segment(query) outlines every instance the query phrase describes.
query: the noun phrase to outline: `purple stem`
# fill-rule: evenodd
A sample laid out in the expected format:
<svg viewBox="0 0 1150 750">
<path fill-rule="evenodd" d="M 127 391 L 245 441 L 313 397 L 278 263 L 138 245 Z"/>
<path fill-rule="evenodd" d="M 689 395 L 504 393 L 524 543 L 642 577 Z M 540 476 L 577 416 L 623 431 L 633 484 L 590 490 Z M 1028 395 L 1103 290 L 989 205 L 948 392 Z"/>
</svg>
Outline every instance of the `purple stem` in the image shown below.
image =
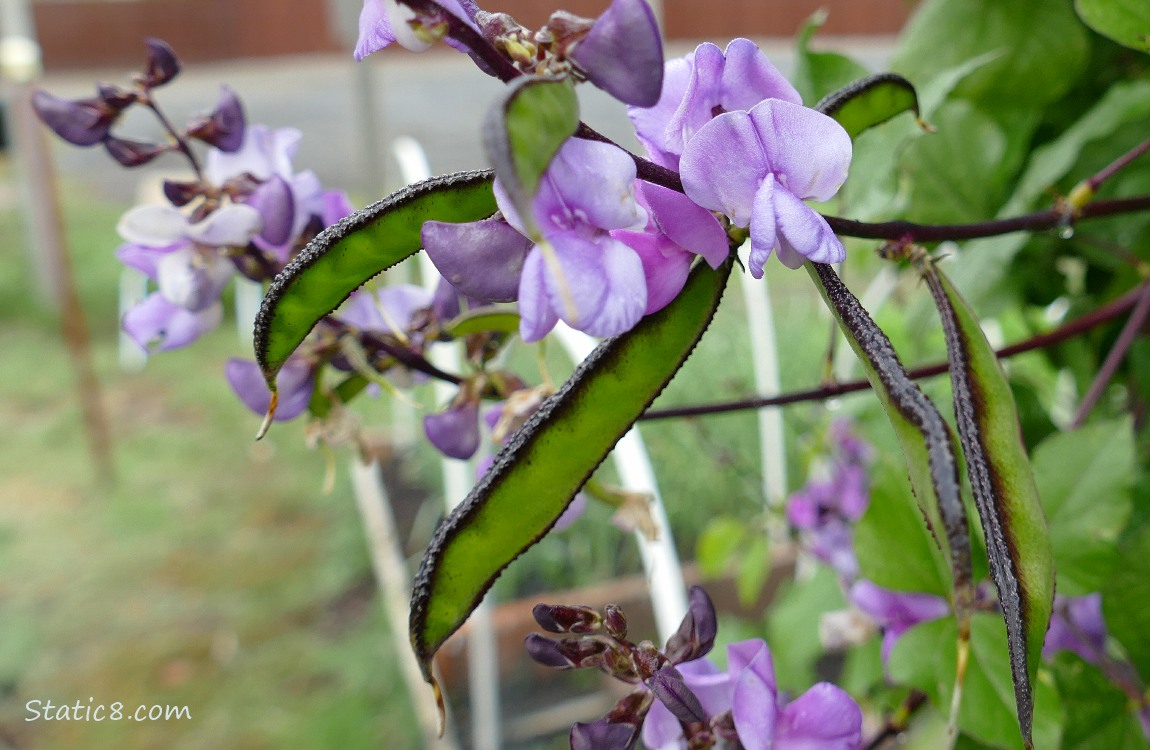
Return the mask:
<svg viewBox="0 0 1150 750">
<path fill-rule="evenodd" d="M 1143 287 L 1136 304 L 1118 338 L 1115 342 L 1086 394 L 1082 400 L 1069 428 L 1076 429 L 1082 425 L 1100 398 L 1150 314 L 1150 283 L 1146 283 Z"/>
<path fill-rule="evenodd" d="M 819 400 L 867 389 L 871 386 L 868 380 L 862 379 L 845 383 L 828 385 L 817 388 L 791 392 L 771 397 L 759 397 L 707 404 L 651 410 L 641 416 L 640 420 L 649 420 L 706 415 Z M 1007 358 L 1064 341 L 1123 314 L 1144 297 L 1150 297 L 1150 280 L 1136 289 L 1089 313 L 1048 333 L 1038 335 L 1024 341 L 1004 348 L 995 353 L 1001 358 Z M 944 373 L 949 369 L 946 361 L 910 370 L 908 374 L 915 380 Z"/>
<path fill-rule="evenodd" d="M 1124 154 L 1090 178 L 1086 181 L 1092 192 L 1096 191 L 1102 184 L 1116 173 L 1128 165 L 1138 157 L 1150 150 L 1150 138 Z"/>
</svg>

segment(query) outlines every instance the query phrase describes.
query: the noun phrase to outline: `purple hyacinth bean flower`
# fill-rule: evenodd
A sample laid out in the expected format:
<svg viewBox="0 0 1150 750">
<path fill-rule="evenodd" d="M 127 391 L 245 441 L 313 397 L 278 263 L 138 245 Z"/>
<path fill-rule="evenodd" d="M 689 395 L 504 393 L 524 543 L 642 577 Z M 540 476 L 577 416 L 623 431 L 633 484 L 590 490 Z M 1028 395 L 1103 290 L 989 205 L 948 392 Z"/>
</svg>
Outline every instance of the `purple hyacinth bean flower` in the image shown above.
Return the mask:
<svg viewBox="0 0 1150 750">
<path fill-rule="evenodd" d="M 569 734 L 569 741 L 571 750 L 629 750 L 636 745 L 639 735 L 638 728 L 633 724 L 610 722 L 605 718 L 594 722 L 584 723 L 578 722 L 573 725 Z"/>
<path fill-rule="evenodd" d="M 836 121 L 816 111 L 778 99 L 767 99 L 748 111 L 727 112 L 705 124 L 686 146 L 680 165 L 685 191 L 698 205 L 727 214 L 736 226 L 750 226 L 752 248 L 749 259 L 751 274 L 761 279 L 765 262 L 774 251 L 786 266 L 797 269 L 805 260 L 827 263 L 840 262 L 846 251 L 825 220 L 802 201 L 810 199 L 824 201 L 833 196 L 845 180 L 853 151 L 849 135 Z"/>
<path fill-rule="evenodd" d="M 160 86 L 174 79 L 180 70 L 180 63 L 171 47 L 165 42 L 157 38 L 148 38 L 144 40 L 148 50 L 147 59 L 147 65 L 144 77 L 144 85 L 150 88 Z"/>
<path fill-rule="evenodd" d="M 644 231 L 618 230 L 611 232 L 611 236 L 625 243 L 637 253 L 642 263 L 647 291 L 647 304 L 643 315 L 652 314 L 669 304 L 683 288 L 696 254 L 702 256 L 712 268 L 717 268 L 729 254 L 727 235 L 713 214 L 696 204 L 683 194 L 659 185 L 639 181 L 636 196 L 650 217 Z"/>
<path fill-rule="evenodd" d="M 1059 650 L 1071 650 L 1089 663 L 1098 664 L 1105 653 L 1106 628 L 1102 613 L 1102 598 L 1100 592 L 1078 597 L 1057 596 L 1054 603 L 1053 614 L 1043 646 L 1043 657 L 1050 660 Z"/>
<path fill-rule="evenodd" d="M 883 629 L 882 658 L 885 663 L 898 639 L 914 625 L 947 616 L 951 611 L 949 603 L 945 598 L 931 594 L 894 591 L 879 586 L 867 580 L 859 580 L 850 588 L 849 597 L 852 604 L 871 618 Z"/>
<path fill-rule="evenodd" d="M 169 302 L 160 292 L 154 292 L 125 313 L 122 323 L 123 331 L 145 351 L 167 351 L 187 346 L 202 335 L 218 326 L 223 316 L 222 304 L 218 302 L 194 311 Z"/>
<path fill-rule="evenodd" d="M 279 396 L 274 421 L 284 421 L 293 419 L 307 410 L 315 384 L 315 369 L 304 357 L 290 357 L 284 364 L 277 375 L 276 383 Z M 225 376 L 230 386 L 243 403 L 252 411 L 261 416 L 267 413 L 271 395 L 258 364 L 254 361 L 232 358 L 225 364 Z"/>
<path fill-rule="evenodd" d="M 359 61 L 371 54 L 395 43 L 411 51 L 420 52 L 429 48 L 434 41 L 411 24 L 418 19 L 416 12 L 407 6 L 394 0 L 365 0 L 358 21 L 358 38 L 354 53 L 355 60 Z M 473 19 L 478 8 L 472 0 L 435 0 L 443 11 L 463 21 L 477 30 Z M 440 23 L 445 19 L 432 17 L 418 21 L 417 25 L 423 27 Z"/>
<path fill-rule="evenodd" d="M 644 0 L 614 0 L 607 10 L 595 21 L 587 35 L 577 44 L 569 56 L 586 74 L 589 81 L 621 101 L 639 107 L 651 107 L 659 101 L 663 85 L 663 56 L 660 32 L 652 10 Z"/>
<path fill-rule="evenodd" d="M 462 403 L 450 406 L 442 412 L 426 415 L 423 420 L 425 434 L 434 447 L 448 457 L 464 460 L 472 457 L 478 448 L 480 439 L 478 423 L 478 403 L 466 401 Z"/>
<path fill-rule="evenodd" d="M 638 138 L 654 161 L 671 169 L 678 169 L 679 159 L 692 137 L 717 114 L 750 109 L 761 101 L 772 98 L 800 104 L 802 97 L 753 42 L 740 38 L 729 43 L 725 51 L 710 43 L 704 43 L 688 56 L 666 62 L 662 92 L 654 106 L 648 108 L 630 107 L 627 112 L 636 128 Z"/>
<path fill-rule="evenodd" d="M 858 704 L 844 691 L 827 683 L 819 683 L 790 703 L 782 704 L 779 699 L 770 650 L 763 640 L 755 639 L 728 645 L 728 670 L 722 673 L 706 659 L 680 664 L 678 670 L 708 717 L 715 718 L 729 710 L 742 747 L 748 750 L 807 750 L 811 748 L 842 750 L 855 750 L 861 745 L 862 717 Z M 651 707 L 644 723 L 642 736 L 645 744 L 654 750 L 680 750 L 687 747 L 680 723 L 667 707 L 658 702 Z"/>
<path fill-rule="evenodd" d="M 74 145 L 84 147 L 94 145 L 103 141 L 123 108 L 112 106 L 102 97 L 74 100 L 61 98 L 42 90 L 37 90 L 32 97 L 32 105 L 39 118 L 62 139 Z"/>
<path fill-rule="evenodd" d="M 484 302 L 509 302 L 517 300 L 521 274 L 527 256 L 534 243 L 499 217 L 477 222 L 455 223 L 428 221 L 424 223 L 421 232 L 422 243 L 427 254 L 444 278 L 463 295 Z"/>
<path fill-rule="evenodd" d="M 226 86 L 221 86 L 220 94 L 215 109 L 209 114 L 193 120 L 187 127 L 188 135 L 209 144 L 224 153 L 233 153 L 239 150 L 245 142 L 246 118 L 241 101 L 233 90 Z"/>
<path fill-rule="evenodd" d="M 613 145 L 573 138 L 562 146 L 541 180 L 533 205 L 534 221 L 544 241 L 529 251 L 521 276 L 518 297 L 521 318 L 520 335 L 529 343 L 543 338 L 560 318 L 572 327 L 595 336 L 613 336 L 630 329 L 642 316 L 647 304 L 643 264 L 634 250 L 610 235 L 610 230 L 642 228 L 649 218 L 634 196 L 635 164 L 623 151 Z M 531 234 L 518 216 L 498 180 L 495 184 L 496 201 L 509 223 L 525 235 Z"/>
<path fill-rule="evenodd" d="M 291 239 L 295 222 L 295 199 L 290 184 L 280 175 L 273 175 L 257 187 L 244 201 L 244 205 L 255 208 L 262 216 L 262 228 L 258 236 L 271 246 L 283 245 Z"/>
</svg>

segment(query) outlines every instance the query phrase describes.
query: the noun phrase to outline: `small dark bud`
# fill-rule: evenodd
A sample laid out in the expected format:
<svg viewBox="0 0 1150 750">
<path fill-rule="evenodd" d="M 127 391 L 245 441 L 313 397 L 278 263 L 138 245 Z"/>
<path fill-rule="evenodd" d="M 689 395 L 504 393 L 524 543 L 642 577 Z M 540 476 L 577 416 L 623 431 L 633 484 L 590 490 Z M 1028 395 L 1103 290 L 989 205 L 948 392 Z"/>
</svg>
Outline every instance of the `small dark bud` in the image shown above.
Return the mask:
<svg viewBox="0 0 1150 750">
<path fill-rule="evenodd" d="M 228 86 L 221 86 L 221 92 L 215 110 L 208 115 L 195 119 L 187 125 L 187 136 L 196 138 L 225 152 L 231 153 L 239 150 L 243 144 L 246 120 L 241 101 Z"/>
<path fill-rule="evenodd" d="M 98 83 L 97 90 L 99 99 L 105 104 L 109 111 L 118 113 L 137 102 L 137 94 L 133 91 L 113 84 L 103 83 Z"/>
<path fill-rule="evenodd" d="M 101 142 L 107 137 L 110 128 L 120 111 L 109 107 L 100 97 L 80 100 L 71 100 L 60 98 L 39 89 L 32 96 L 32 105 L 39 118 L 62 139 L 76 146 L 91 146 Z"/>
<path fill-rule="evenodd" d="M 529 656 L 538 663 L 548 667 L 559 668 L 570 668 L 574 666 L 558 649 L 555 641 L 533 632 L 525 638 L 525 645 Z"/>
<path fill-rule="evenodd" d="M 558 639 L 554 641 L 557 651 L 567 659 L 574 667 L 579 668 L 598 666 L 604 663 L 604 656 L 611 651 L 611 643 L 600 637 L 589 636 L 581 637 L 567 637 Z"/>
<path fill-rule="evenodd" d="M 123 166 L 131 168 L 146 164 L 158 156 L 168 151 L 169 147 L 162 144 L 108 136 L 104 141 L 104 145 L 108 153 Z"/>
<path fill-rule="evenodd" d="M 547 23 L 535 36 L 536 41 L 557 46 L 564 49 L 570 44 L 583 38 L 590 30 L 594 23 L 592 19 L 584 18 L 563 10 L 553 12 Z"/>
<path fill-rule="evenodd" d="M 709 597 L 701 587 L 692 586 L 689 591 L 689 609 L 676 633 L 668 640 L 665 650 L 666 656 L 674 665 L 704 657 L 712 649 L 717 632 L 717 619 L 714 607 Z"/>
<path fill-rule="evenodd" d="M 571 728 L 569 738 L 571 750 L 630 750 L 635 747 L 640 736 L 640 725 L 613 723 L 604 718 L 594 722 L 587 723 L 577 722 Z"/>
<path fill-rule="evenodd" d="M 632 654 L 632 658 L 635 670 L 641 679 L 645 680 L 649 678 L 666 664 L 667 660 L 658 650 L 651 641 L 645 640 L 637 644 Z"/>
<path fill-rule="evenodd" d="M 554 605 L 538 604 L 533 609 L 533 615 L 539 625 L 550 633 L 590 633 L 598 630 L 602 624 L 602 617 L 590 607 L 582 606 Z"/>
<path fill-rule="evenodd" d="M 147 89 L 163 85 L 173 79 L 180 71 L 180 63 L 171 47 L 162 40 L 155 38 L 149 38 L 145 40 L 148 49 L 147 66 L 143 84 Z"/>
<path fill-rule="evenodd" d="M 184 206 L 197 198 L 202 192 L 202 188 L 199 182 L 179 182 L 171 180 L 164 180 L 162 188 L 165 196 L 172 205 L 179 207 Z"/>
<path fill-rule="evenodd" d="M 616 605 L 607 605 L 604 610 L 605 617 L 604 620 L 608 634 L 617 639 L 625 639 L 628 631 L 627 620 L 622 610 Z"/>
<path fill-rule="evenodd" d="M 672 667 L 668 666 L 655 673 L 648 681 L 648 685 L 657 698 L 667 707 L 676 718 L 685 723 L 707 722 L 707 716 L 698 698 L 686 684 L 681 674 Z"/>
</svg>

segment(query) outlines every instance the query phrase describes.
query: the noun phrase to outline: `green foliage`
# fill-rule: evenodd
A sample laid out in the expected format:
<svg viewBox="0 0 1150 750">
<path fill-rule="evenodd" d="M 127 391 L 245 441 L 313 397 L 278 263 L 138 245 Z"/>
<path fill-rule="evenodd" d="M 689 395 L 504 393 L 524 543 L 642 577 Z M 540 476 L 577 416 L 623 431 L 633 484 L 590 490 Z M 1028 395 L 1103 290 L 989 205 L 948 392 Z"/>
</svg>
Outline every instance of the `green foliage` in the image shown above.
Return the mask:
<svg viewBox="0 0 1150 750">
<path fill-rule="evenodd" d="M 1150 52 L 1150 5 L 1140 0 L 1075 0 L 1075 8 L 1083 22 L 1093 29 L 1125 46 L 1145 52 Z"/>
<path fill-rule="evenodd" d="M 1062 742 L 1063 747 L 1078 750 L 1137 750 L 1147 748 L 1148 744 L 1135 715 L 1130 709 L 1130 698 L 1096 667 L 1085 662 L 1075 654 L 1063 651 L 1052 661 L 1051 668 L 1065 713 Z"/>
<path fill-rule="evenodd" d="M 1057 572 L 1057 590 L 1063 596 L 1079 596 L 1098 591 L 1109 581 L 1118 560 L 1117 540 L 1131 513 L 1131 489 L 1135 468 L 1132 429 L 1129 419 L 1093 423 L 1072 432 L 1054 434 L 1035 448 L 1033 456 L 1035 476 L 1048 519 Z"/>
<path fill-rule="evenodd" d="M 812 106 L 828 95 L 870 74 L 864 66 L 847 56 L 833 52 L 815 51 L 811 49 L 811 43 L 817 30 L 824 24 L 827 16 L 826 11 L 818 11 L 808 19 L 796 36 L 796 52 L 795 67 L 792 77 L 792 83 L 808 106 Z"/>
<path fill-rule="evenodd" d="M 998 615 L 975 614 L 971 624 L 971 648 L 958 724 L 960 730 L 985 746 L 1006 749 L 1022 748 L 1015 712 L 1015 700 L 1010 666 L 1003 656 L 1007 649 L 1005 627 Z M 897 683 L 917 687 L 926 693 L 934 704 L 943 711 L 950 707 L 955 675 L 957 635 L 955 621 L 949 617 L 917 625 L 899 639 L 890 657 L 888 672 Z M 1034 747 L 1039 748 L 1059 748 L 1063 706 L 1051 679 L 1041 675 L 1035 685 Z"/>
<path fill-rule="evenodd" d="M 1103 615 L 1110 634 L 1121 643 L 1135 668 L 1141 676 L 1150 675 L 1150 524 L 1144 522 L 1124 536 L 1118 549 L 1118 559 L 1109 578 L 1102 589 L 1103 597 Z"/>
</svg>

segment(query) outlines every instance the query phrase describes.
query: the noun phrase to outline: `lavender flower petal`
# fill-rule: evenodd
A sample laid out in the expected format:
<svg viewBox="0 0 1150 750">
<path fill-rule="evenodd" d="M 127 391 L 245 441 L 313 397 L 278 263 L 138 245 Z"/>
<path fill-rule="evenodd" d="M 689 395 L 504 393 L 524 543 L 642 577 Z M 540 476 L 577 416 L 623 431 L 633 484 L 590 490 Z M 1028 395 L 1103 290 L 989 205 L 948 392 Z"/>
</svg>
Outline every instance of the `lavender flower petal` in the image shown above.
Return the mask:
<svg viewBox="0 0 1150 750">
<path fill-rule="evenodd" d="M 579 42 L 570 56 L 585 72 L 592 83 L 625 103 L 640 107 L 651 107 L 659 101 L 663 82 L 663 57 L 660 33 L 652 11 L 644 0 L 614 0 L 607 10 L 597 19 L 584 39 Z"/>
<path fill-rule="evenodd" d="M 274 421 L 285 421 L 293 419 L 301 414 L 307 409 L 314 389 L 315 375 L 313 367 L 302 357 L 292 357 L 285 362 L 276 378 L 279 399 Z M 232 358 L 225 365 L 225 377 L 235 393 L 250 410 L 262 417 L 267 411 L 271 395 L 258 364 L 254 361 Z"/>
<path fill-rule="evenodd" d="M 292 189 L 284 178 L 278 175 L 273 175 L 254 190 L 248 197 L 244 204 L 258 210 L 262 220 L 262 228 L 258 236 L 271 245 L 282 245 L 290 239 L 295 221 L 295 204 Z"/>
<path fill-rule="evenodd" d="M 826 682 L 816 684 L 796 699 L 785 706 L 779 714 L 774 733 L 774 749 L 781 750 L 858 750 L 862 741 L 862 716 L 860 708 L 850 695 L 838 687 Z M 745 741 L 740 729 L 740 739 L 748 750 L 753 750 L 753 746 Z"/>
<path fill-rule="evenodd" d="M 126 312 L 122 321 L 122 328 L 142 349 L 162 351 L 180 348 L 189 344 L 205 333 L 217 327 L 222 320 L 223 309 L 219 301 L 195 313 L 168 301 L 157 291 Z"/>
<path fill-rule="evenodd" d="M 1105 654 L 1105 641 L 1107 632 L 1102 613 L 1102 600 L 1100 592 L 1078 597 L 1056 597 L 1053 614 L 1043 648 L 1043 657 L 1050 660 L 1059 650 L 1070 650 L 1092 664 L 1097 664 Z"/>
<path fill-rule="evenodd" d="M 729 670 L 734 681 L 731 709 L 733 721 L 742 744 L 745 750 L 771 750 L 776 729 L 778 698 L 771 653 L 766 643 L 758 639 L 728 645 Z"/>
<path fill-rule="evenodd" d="M 482 221 L 458 224 L 430 221 L 424 223 L 421 233 L 424 249 L 441 274 L 461 293 L 484 302 L 509 302 L 517 299 L 521 273 L 526 257 L 534 244 L 502 219 L 489 219 Z"/>
<path fill-rule="evenodd" d="M 478 426 L 478 407 L 476 403 L 467 402 L 453 406 L 442 412 L 426 415 L 423 420 L 425 433 L 428 439 L 440 452 L 449 457 L 463 460 L 471 458 L 478 448 L 480 436 Z"/>
</svg>

